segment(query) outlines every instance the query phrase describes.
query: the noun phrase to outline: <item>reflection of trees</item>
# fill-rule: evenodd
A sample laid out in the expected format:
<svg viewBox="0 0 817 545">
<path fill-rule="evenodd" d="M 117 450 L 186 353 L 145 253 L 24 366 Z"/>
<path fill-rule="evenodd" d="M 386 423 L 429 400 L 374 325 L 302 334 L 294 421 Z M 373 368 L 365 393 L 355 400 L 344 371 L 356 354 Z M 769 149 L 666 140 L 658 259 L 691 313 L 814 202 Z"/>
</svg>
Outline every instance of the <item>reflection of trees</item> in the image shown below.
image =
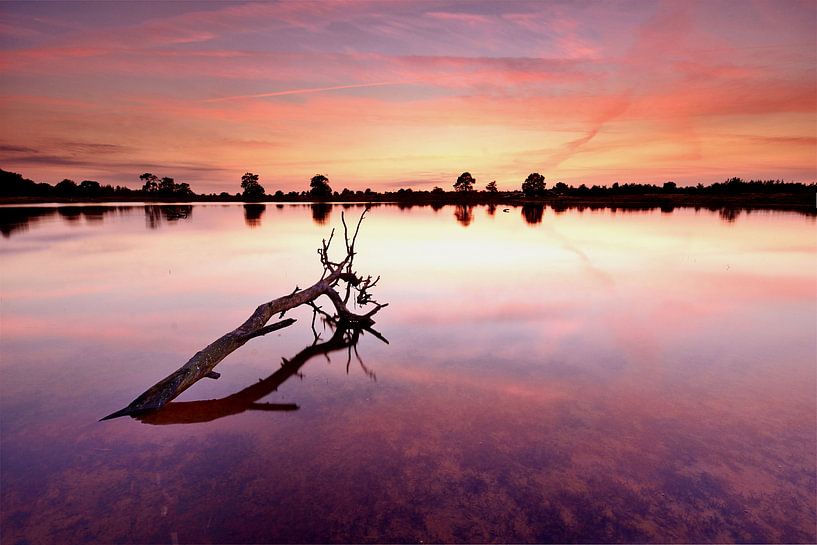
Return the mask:
<svg viewBox="0 0 817 545">
<path fill-rule="evenodd" d="M 181 220 L 188 220 L 192 214 L 193 205 L 146 205 L 144 208 L 145 212 L 146 224 L 150 229 L 156 229 L 164 222 L 175 222 Z"/>
<path fill-rule="evenodd" d="M 312 203 L 311 206 L 313 222 L 317 225 L 326 225 L 331 215 L 332 209 L 332 205 L 327 203 Z"/>
<path fill-rule="evenodd" d="M 540 203 L 525 203 L 522 207 L 522 215 L 526 223 L 530 225 L 535 225 L 542 222 L 544 210 L 544 205 Z"/>
<path fill-rule="evenodd" d="M 728 223 L 734 223 L 741 212 L 741 209 L 731 208 L 721 208 L 718 212 L 721 219 Z"/>
<path fill-rule="evenodd" d="M 560 215 L 566 211 L 567 211 L 568 207 L 566 204 L 558 202 L 554 202 L 550 205 L 556 215 Z"/>
<path fill-rule="evenodd" d="M 469 226 L 473 220 L 473 210 L 474 206 L 467 204 L 456 204 L 454 215 L 458 223 L 465 227 Z"/>
<path fill-rule="evenodd" d="M 51 208 L 2 207 L 0 207 L 0 232 L 5 238 L 9 238 L 13 232 L 22 232 L 28 230 L 29 224 L 37 222 L 44 218 L 55 215 L 57 209 Z"/>
<path fill-rule="evenodd" d="M 494 203 L 489 203 L 487 206 L 486 210 L 489 216 L 494 216 L 497 209 L 497 205 Z"/>
<path fill-rule="evenodd" d="M 65 220 L 70 223 L 78 221 L 82 215 L 81 211 L 81 207 L 61 207 L 57 209 L 58 214 Z"/>
<path fill-rule="evenodd" d="M 86 221 L 93 222 L 101 222 L 104 215 L 113 211 L 114 209 L 108 207 L 96 206 L 86 206 L 81 208 L 81 212 Z"/>
<path fill-rule="evenodd" d="M 266 205 L 262 204 L 244 204 L 244 216 L 246 225 L 252 228 L 259 227 L 261 224 L 261 218 L 266 209 Z"/>
<path fill-rule="evenodd" d="M 130 211 L 132 207 L 122 206 L 112 206 L 92 205 L 88 206 L 33 207 L 0 207 L 0 232 L 5 237 L 10 237 L 12 233 L 25 231 L 33 224 L 41 220 L 58 216 L 68 223 L 76 223 L 84 218 L 87 223 L 100 223 L 105 215 L 116 214 L 124 215 Z"/>
<path fill-rule="evenodd" d="M 298 411 L 298 405 L 291 403 L 261 403 L 260 400 L 277 390 L 284 382 L 297 375 L 300 369 L 312 358 L 343 350 L 347 352 L 346 367 L 348 372 L 354 355 L 364 372 L 374 380 L 374 375 L 363 363 L 358 354 L 356 346 L 364 332 L 369 332 L 385 341 L 380 334 L 369 326 L 338 321 L 336 317 L 328 316 L 315 306 L 315 316 L 323 316 L 325 323 L 335 331 L 327 342 L 319 343 L 319 335 L 315 335 L 315 343 L 305 348 L 290 359 L 283 359 L 281 367 L 270 376 L 227 397 L 212 400 L 185 402 L 170 402 L 161 409 L 143 414 L 135 417 L 144 423 L 156 425 L 202 423 L 251 410 L 258 411 Z"/>
</svg>

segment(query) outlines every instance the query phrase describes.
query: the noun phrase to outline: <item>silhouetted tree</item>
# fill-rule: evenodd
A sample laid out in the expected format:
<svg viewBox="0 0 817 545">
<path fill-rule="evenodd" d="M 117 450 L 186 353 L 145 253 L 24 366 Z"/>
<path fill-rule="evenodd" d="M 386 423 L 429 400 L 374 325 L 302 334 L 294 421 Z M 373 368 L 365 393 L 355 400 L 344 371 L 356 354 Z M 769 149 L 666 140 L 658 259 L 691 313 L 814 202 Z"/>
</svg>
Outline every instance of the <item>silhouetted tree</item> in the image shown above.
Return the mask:
<svg viewBox="0 0 817 545">
<path fill-rule="evenodd" d="M 159 188 L 158 180 L 159 181 L 158 177 L 152 174 L 146 172 L 139 176 L 139 179 L 143 181 L 142 191 L 149 193 L 157 192 Z"/>
<path fill-rule="evenodd" d="M 68 179 L 64 179 L 56 185 L 55 188 L 58 193 L 62 195 L 70 195 L 76 193 L 77 189 L 77 184 L 72 180 Z"/>
<path fill-rule="evenodd" d="M 554 185 L 553 190 L 557 192 L 558 193 L 564 193 L 568 191 L 570 189 L 568 185 L 563 182 L 559 182 Z"/>
<path fill-rule="evenodd" d="M 546 185 L 544 176 L 538 173 L 530 173 L 522 184 L 521 188 L 526 197 L 544 196 Z"/>
<path fill-rule="evenodd" d="M 194 195 L 194 193 L 191 189 L 188 183 L 181 183 L 174 186 L 174 193 L 178 196 L 186 197 L 190 197 Z"/>
<path fill-rule="evenodd" d="M 487 184 L 485 190 L 490 193 L 497 193 L 498 191 L 496 181 L 491 181 L 491 182 Z"/>
<path fill-rule="evenodd" d="M 36 196 L 49 194 L 54 189 L 50 184 L 42 183 L 37 183 L 29 179 L 25 178 L 20 174 L 7 171 L 0 169 L 0 195 L 7 196 L 16 196 L 21 195 Z"/>
<path fill-rule="evenodd" d="M 468 172 L 463 172 L 457 179 L 453 186 L 455 191 L 462 192 L 468 192 L 473 190 L 473 186 L 476 182 L 476 179 Z"/>
<path fill-rule="evenodd" d="M 332 196 L 332 190 L 329 184 L 329 179 L 325 176 L 321 174 L 313 176 L 310 182 L 310 196 L 316 199 L 324 199 Z"/>
<path fill-rule="evenodd" d="M 259 178 L 259 175 L 248 172 L 241 177 L 242 198 L 249 200 L 255 200 L 263 198 L 265 194 L 265 188 L 258 182 Z"/>
<path fill-rule="evenodd" d="M 168 177 L 164 177 L 159 181 L 158 188 L 158 192 L 168 195 L 173 195 L 175 187 L 175 182 L 173 178 Z"/>
<path fill-rule="evenodd" d="M 668 181 L 663 184 L 663 191 L 668 192 L 673 192 L 677 189 L 677 185 L 676 183 L 671 181 Z"/>
<path fill-rule="evenodd" d="M 96 195 L 100 193 L 101 188 L 99 182 L 95 181 L 88 180 L 84 180 L 79 184 L 78 189 L 81 194 L 88 195 Z"/>
</svg>

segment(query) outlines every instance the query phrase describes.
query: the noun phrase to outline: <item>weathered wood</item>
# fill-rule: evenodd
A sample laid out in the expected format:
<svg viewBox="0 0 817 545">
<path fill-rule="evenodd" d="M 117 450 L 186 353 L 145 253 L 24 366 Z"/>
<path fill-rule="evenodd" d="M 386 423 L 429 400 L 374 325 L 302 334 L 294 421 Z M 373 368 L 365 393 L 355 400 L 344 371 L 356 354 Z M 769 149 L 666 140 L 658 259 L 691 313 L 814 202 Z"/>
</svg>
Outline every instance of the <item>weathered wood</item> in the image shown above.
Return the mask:
<svg viewBox="0 0 817 545">
<path fill-rule="evenodd" d="M 133 415 L 160 408 L 179 395 L 193 384 L 202 378 L 210 376 L 213 368 L 231 353 L 244 344 L 254 336 L 242 329 L 250 320 L 261 320 L 256 316 L 261 308 L 260 306 L 250 319 L 239 328 L 224 335 L 197 353 L 181 367 L 167 377 L 157 383 L 146 391 L 125 408 L 106 416 L 101 420 L 106 420 L 122 416 Z M 295 323 L 295 319 L 290 318 L 276 323 L 267 328 L 267 332 L 283 328 Z"/>
<path fill-rule="evenodd" d="M 281 367 L 268 377 L 253 384 L 232 395 L 218 399 L 169 403 L 159 411 L 152 411 L 134 416 L 143 423 L 157 425 L 202 423 L 248 411 L 293 411 L 299 408 L 297 404 L 287 403 L 261 403 L 260 400 L 278 389 L 285 381 L 298 374 L 301 368 L 309 361 L 318 356 L 345 349 L 350 349 L 356 345 L 363 331 L 372 331 L 355 324 L 339 323 L 331 338 L 324 342 L 310 345 L 291 358 L 283 360 Z"/>
<path fill-rule="evenodd" d="M 259 305 L 250 317 L 240 326 L 224 335 L 197 353 L 177 370 L 148 389 L 126 407 L 101 419 L 106 420 L 123 416 L 136 415 L 161 408 L 202 378 L 218 378 L 219 374 L 212 369 L 231 353 L 253 338 L 287 327 L 297 320 L 289 318 L 267 325 L 268 321 L 277 314 L 283 317 L 285 312 L 305 304 L 311 304 L 320 296 L 327 295 L 335 306 L 338 316 L 345 321 L 364 324 L 374 323 L 370 317 L 384 306 L 372 301 L 366 290 L 377 283 L 370 278 L 361 279 L 352 270 L 352 264 L 355 253 L 354 244 L 367 208 L 360 217 L 354 234 L 351 239 L 342 213 L 347 256 L 337 264 L 329 259 L 328 251 L 334 234 L 333 229 L 328 241 L 324 240 L 318 252 L 324 269 L 321 279 L 302 291 L 297 288 L 290 294 Z M 334 289 L 339 280 L 347 283 L 347 298 L 352 288 L 358 292 L 358 304 L 374 303 L 376 308 L 366 314 L 358 315 L 349 311 L 344 300 Z"/>
</svg>

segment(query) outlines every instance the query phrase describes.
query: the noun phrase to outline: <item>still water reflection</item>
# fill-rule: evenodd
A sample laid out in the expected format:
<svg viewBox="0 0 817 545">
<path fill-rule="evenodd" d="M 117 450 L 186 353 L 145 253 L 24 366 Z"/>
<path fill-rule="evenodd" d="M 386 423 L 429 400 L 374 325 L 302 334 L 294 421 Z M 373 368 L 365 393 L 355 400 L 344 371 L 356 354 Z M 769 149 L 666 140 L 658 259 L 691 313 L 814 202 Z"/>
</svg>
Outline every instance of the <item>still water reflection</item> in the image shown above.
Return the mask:
<svg viewBox="0 0 817 545">
<path fill-rule="evenodd" d="M 510 207 L 376 207 L 363 225 L 356 259 L 359 270 L 382 275 L 376 296 L 391 305 L 378 314 L 377 327 L 390 341 L 328 330 L 314 347 L 308 308 L 293 314 L 298 324 L 247 344 L 220 365 L 221 379 L 201 381 L 163 411 L 142 418 L 97 422 L 246 318 L 259 302 L 309 284 L 321 274 L 315 249 L 340 218 L 341 205 L 214 205 L 0 208 L 2 304 L 0 382 L 1 527 L 3 543 L 151 542 L 668 541 L 725 541 L 814 542 L 815 536 L 815 373 L 817 314 L 817 246 L 814 216 L 765 212 L 563 210 Z"/>
</svg>

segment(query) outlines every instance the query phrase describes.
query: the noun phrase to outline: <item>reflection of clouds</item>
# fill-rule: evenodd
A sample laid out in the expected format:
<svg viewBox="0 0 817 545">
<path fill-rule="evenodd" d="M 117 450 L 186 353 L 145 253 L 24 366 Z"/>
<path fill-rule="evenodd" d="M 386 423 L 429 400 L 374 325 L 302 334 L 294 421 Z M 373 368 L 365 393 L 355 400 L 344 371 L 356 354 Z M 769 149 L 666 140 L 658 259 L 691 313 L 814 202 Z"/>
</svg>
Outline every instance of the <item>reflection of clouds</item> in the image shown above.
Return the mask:
<svg viewBox="0 0 817 545">
<path fill-rule="evenodd" d="M 154 428 L 124 421 L 97 425 L 95 419 L 187 359 L 194 351 L 243 320 L 257 304 L 320 276 L 313 252 L 330 226 L 313 226 L 310 206 L 285 207 L 253 232 L 245 227 L 242 206 L 199 206 L 185 228 L 146 232 L 141 213 L 93 229 L 96 248 L 119 244 L 126 250 L 101 257 L 73 252 L 84 240 L 50 238 L 52 230 L 35 230 L 3 244 L 38 244 L 44 251 L 6 256 L 3 267 L 3 487 L 15 512 L 3 511 L 4 537 L 51 541 L 164 542 L 175 531 L 180 540 L 202 542 L 307 541 L 392 541 L 579 541 L 711 541 L 713 535 L 747 541 L 814 541 L 815 410 L 813 233 L 805 220 L 747 216 L 721 229 L 717 216 L 587 213 L 544 217 L 565 236 L 523 226 L 518 214 L 501 214 L 463 229 L 447 214 L 379 208 L 362 224 L 360 259 L 383 277 L 380 293 L 390 304 L 377 318 L 391 345 L 371 340 L 360 352 L 379 372 L 376 386 L 361 373 L 345 375 L 343 357 L 311 362 L 302 375 L 259 402 L 299 403 L 299 414 L 244 414 L 199 426 Z M 222 379 L 198 383 L 185 399 L 221 398 L 278 369 L 280 360 L 310 342 L 308 316 L 294 313 L 300 323 L 276 336 L 253 341 L 219 367 Z M 796 249 L 771 259 L 765 252 L 777 239 Z M 615 291 L 587 272 L 589 266 L 615 277 Z M 586 255 L 574 259 L 563 243 Z M 288 236 L 269 236 L 283 226 Z"/>
<path fill-rule="evenodd" d="M 556 239 L 561 242 L 561 248 L 570 252 L 577 256 L 582 264 L 584 269 L 589 275 L 597 280 L 601 284 L 607 287 L 613 287 L 615 283 L 610 274 L 595 266 L 593 262 L 589 257 L 586 252 L 569 238 L 558 231 L 551 222 L 547 222 L 544 228 Z"/>
<path fill-rule="evenodd" d="M 815 299 L 817 295 L 817 287 L 813 279 L 806 274 L 802 275 L 789 274 L 777 276 L 741 272 L 729 270 L 726 274 L 721 273 L 707 272 L 695 273 L 692 277 L 696 284 L 711 295 L 713 301 L 721 301 L 727 298 L 730 300 L 751 301 L 763 300 L 778 301 L 782 299 L 801 302 Z"/>
<path fill-rule="evenodd" d="M 459 390 L 470 390 L 474 396 L 510 396 L 518 400 L 546 404 L 571 398 L 576 392 L 572 391 L 573 385 L 566 384 L 562 381 L 555 381 L 542 379 L 532 380 L 522 377 L 515 379 L 501 372 L 482 374 L 465 374 L 460 370 L 456 370 L 413 366 L 405 364 L 390 366 L 388 370 L 388 381 L 400 383 L 401 388 L 418 385 L 429 386 L 443 386 L 448 385 Z"/>
<path fill-rule="evenodd" d="M 429 324 L 448 324 L 454 327 L 463 323 L 467 324 L 485 322 L 503 323 L 510 321 L 552 321 L 570 317 L 577 311 L 577 305 L 565 302 L 495 301 L 490 296 L 483 300 L 466 302 L 453 297 L 437 298 L 437 302 L 442 304 L 433 312 L 429 312 L 429 302 L 421 304 L 401 301 L 390 319 L 398 323 Z"/>
<path fill-rule="evenodd" d="M 70 241 L 83 239 L 85 235 L 78 231 L 63 232 L 59 233 L 39 232 L 33 231 L 26 234 L 25 243 L 21 243 L 18 238 L 11 243 L 0 246 L 0 254 L 13 254 L 35 252 L 47 253 L 51 251 L 50 247 L 54 245 Z"/>
</svg>

